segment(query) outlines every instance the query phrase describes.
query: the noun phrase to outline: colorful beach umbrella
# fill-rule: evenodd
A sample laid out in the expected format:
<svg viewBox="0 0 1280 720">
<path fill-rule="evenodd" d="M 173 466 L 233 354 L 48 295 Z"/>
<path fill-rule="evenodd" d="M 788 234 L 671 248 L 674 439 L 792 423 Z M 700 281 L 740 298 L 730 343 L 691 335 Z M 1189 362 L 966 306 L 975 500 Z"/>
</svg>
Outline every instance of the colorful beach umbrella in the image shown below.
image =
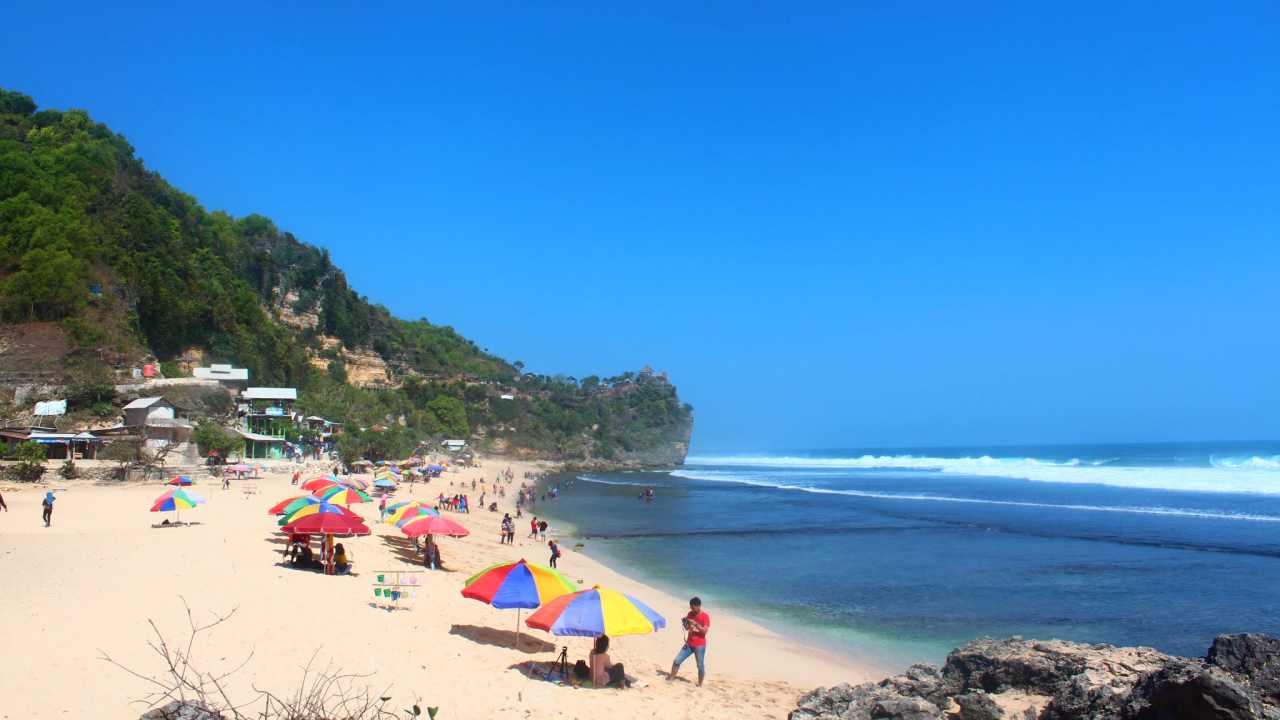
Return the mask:
<svg viewBox="0 0 1280 720">
<path fill-rule="evenodd" d="M 423 504 L 417 501 L 403 501 L 387 507 L 384 522 L 388 524 L 397 524 L 405 519 L 415 517 L 426 514 L 433 515 L 439 515 L 439 512 L 432 507 Z"/>
<path fill-rule="evenodd" d="M 396 524 L 407 537 L 417 537 L 425 535 L 445 535 L 453 537 L 463 537 L 469 535 L 469 531 L 457 522 L 437 514 L 424 513 L 414 516 L 410 516 Z"/>
<path fill-rule="evenodd" d="M 167 482 L 168 485 L 179 486 L 189 486 L 195 484 L 193 480 L 189 476 L 183 475 L 179 475 Z"/>
<path fill-rule="evenodd" d="M 180 488 L 164 491 L 156 500 L 151 507 L 151 512 L 161 512 L 174 511 L 178 520 L 180 521 L 180 510 L 185 509 L 191 509 L 206 502 L 204 498 L 190 491 Z"/>
<path fill-rule="evenodd" d="M 343 516 L 331 514 L 319 514 L 308 516 L 282 527 L 282 532 L 293 534 L 350 535 L 367 535 L 371 532 L 369 528 L 359 521 Z"/>
<path fill-rule="evenodd" d="M 316 491 L 338 486 L 338 481 L 325 477 L 320 477 L 303 483 L 300 487 L 303 489 L 314 492 Z"/>
<path fill-rule="evenodd" d="M 286 507 L 278 523 L 282 526 L 287 525 L 299 519 L 318 513 L 330 513 L 335 512 L 349 516 L 359 522 L 364 522 L 362 517 L 344 506 L 330 503 L 312 496 L 303 498 Z"/>
<path fill-rule="evenodd" d="M 327 502 L 345 506 L 352 504 L 372 501 L 370 496 L 363 492 L 352 488 L 337 486 L 320 491 L 315 494 Z"/>
<path fill-rule="evenodd" d="M 488 567 L 467 580 L 462 591 L 462 596 L 480 601 L 500 609 L 517 608 L 516 644 L 520 641 L 520 610 L 536 608 L 559 597 L 575 592 L 578 588 L 571 581 L 553 569 L 528 563 L 522 559 L 514 563 L 502 563 Z"/>
<path fill-rule="evenodd" d="M 386 477 L 380 477 L 374 481 L 373 485 L 378 488 L 391 489 L 395 489 L 397 486 L 396 482 Z"/>
<path fill-rule="evenodd" d="M 348 476 L 337 481 L 339 484 L 357 489 L 364 490 L 368 487 L 368 482 L 356 476 Z"/>
<path fill-rule="evenodd" d="M 547 603 L 526 620 L 527 626 L 561 636 L 597 637 L 603 634 L 614 637 L 625 635 L 647 634 L 666 627 L 666 620 L 651 608 L 634 597 L 618 591 L 595 586 L 591 589 L 561 596 Z"/>
<path fill-rule="evenodd" d="M 285 508 L 296 501 L 312 496 L 308 495 L 297 495 L 283 500 L 272 506 L 268 510 L 268 515 L 280 515 L 285 513 Z"/>
<path fill-rule="evenodd" d="M 229 470 L 236 473 L 248 473 L 252 471 L 252 469 L 249 465 L 242 463 L 237 463 L 239 464 L 232 465 L 227 468 Z"/>
</svg>

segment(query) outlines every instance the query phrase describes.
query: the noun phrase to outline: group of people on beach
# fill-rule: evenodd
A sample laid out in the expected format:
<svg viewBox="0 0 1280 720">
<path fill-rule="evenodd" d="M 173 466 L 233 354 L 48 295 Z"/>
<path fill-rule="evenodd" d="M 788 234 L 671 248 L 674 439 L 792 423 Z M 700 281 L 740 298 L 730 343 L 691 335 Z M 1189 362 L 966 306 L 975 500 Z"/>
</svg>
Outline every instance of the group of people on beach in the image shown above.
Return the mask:
<svg viewBox="0 0 1280 720">
<path fill-rule="evenodd" d="M 287 548 L 284 552 L 284 561 L 294 567 L 322 571 L 331 571 L 337 574 L 345 574 L 351 571 L 353 560 L 341 542 L 331 547 L 329 538 L 321 538 L 320 553 L 318 559 L 311 548 L 311 540 L 309 534 L 295 533 L 289 536 Z"/>
</svg>

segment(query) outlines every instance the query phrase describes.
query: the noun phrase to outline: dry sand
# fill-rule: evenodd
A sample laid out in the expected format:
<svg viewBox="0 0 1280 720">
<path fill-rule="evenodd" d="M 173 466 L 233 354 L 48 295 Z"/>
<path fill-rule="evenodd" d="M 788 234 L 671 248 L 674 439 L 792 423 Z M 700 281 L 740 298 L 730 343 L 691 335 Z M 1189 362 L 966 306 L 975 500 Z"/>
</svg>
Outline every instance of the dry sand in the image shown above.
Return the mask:
<svg viewBox="0 0 1280 720">
<path fill-rule="evenodd" d="M 252 700 L 255 686 L 281 694 L 294 690 L 309 659 L 369 677 L 354 684 L 391 697 L 396 712 L 416 701 L 441 708 L 441 718 L 709 718 L 784 717 L 800 693 L 817 686 L 882 677 L 885 671 L 802 646 L 762 627 L 707 607 L 714 621 L 709 637 L 707 686 L 699 689 L 685 679 L 697 676 L 692 658 L 674 683 L 662 676 L 682 641 L 679 619 L 687 609 L 684 601 L 647 587 L 565 546 L 559 569 L 587 587 L 596 583 L 634 594 L 665 616 L 672 627 L 653 635 L 614 638 L 610 655 L 646 686 L 627 690 L 571 688 L 528 677 L 527 663 L 552 661 L 561 645 L 569 645 L 570 662 L 586 656 L 590 639 L 556 638 L 528 628 L 521 648 L 511 647 L 517 612 L 497 610 L 459 595 L 464 578 L 492 563 L 524 557 L 541 565 L 548 559 L 545 544 L 524 538 L 528 526 L 518 523 L 515 546 L 498 544 L 499 514 L 448 515 L 470 527 L 471 537 L 439 541 L 448 572 L 424 572 L 418 598 L 394 613 L 373 606 L 372 587 L 378 571 L 421 568 L 408 562 L 407 541 L 396 528 L 378 523 L 375 504 L 353 506 L 368 519 L 373 535 L 343 541 L 355 559 L 354 576 L 327 576 L 280 566 L 283 538 L 265 508 L 297 492 L 288 482 L 295 465 L 280 463 L 259 480 L 235 481 L 228 492 L 209 479 L 193 488 L 210 502 L 181 516 L 190 527 L 154 529 L 152 524 L 173 514 L 147 512 L 152 500 L 166 488 L 159 484 L 101 485 L 86 481 L 53 480 L 40 488 L 3 486 L 9 512 L 0 514 L 0 718 L 136 718 L 148 705 L 136 703 L 151 687 L 101 659 L 102 652 L 148 676 L 164 670 L 148 646 L 151 619 L 172 643 L 187 637 L 185 599 L 199 623 L 235 611 L 231 619 L 203 634 L 193 650 L 194 664 L 207 672 L 225 672 L 250 659 L 226 681 L 232 700 Z M 428 485 L 402 486 L 394 499 L 427 498 L 477 476 L 492 480 L 501 468 L 513 467 L 518 485 L 527 465 L 491 459 L 479 468 L 448 473 Z M 47 487 L 60 488 L 51 529 L 40 522 L 40 501 Z M 303 479 L 322 473 L 321 465 L 311 465 Z M 257 494 L 244 494 L 244 485 L 256 485 Z"/>
</svg>

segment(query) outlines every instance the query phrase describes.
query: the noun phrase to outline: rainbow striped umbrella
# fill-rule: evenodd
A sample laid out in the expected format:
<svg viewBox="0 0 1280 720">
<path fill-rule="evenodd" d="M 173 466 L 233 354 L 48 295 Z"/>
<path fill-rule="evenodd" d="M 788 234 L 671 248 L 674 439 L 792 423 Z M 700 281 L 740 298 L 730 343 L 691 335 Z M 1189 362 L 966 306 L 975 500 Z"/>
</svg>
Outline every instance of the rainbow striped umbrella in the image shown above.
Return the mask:
<svg viewBox="0 0 1280 720">
<path fill-rule="evenodd" d="M 325 503 L 301 509 L 281 531 L 288 533 L 336 535 L 369 535 L 370 531 L 359 516 L 342 507 Z"/>
<path fill-rule="evenodd" d="M 328 502 L 312 496 L 298 501 L 297 507 L 287 507 L 278 524 L 282 526 L 290 524 L 297 520 L 318 513 L 334 513 L 349 516 L 359 522 L 363 522 L 363 518 L 346 507 Z"/>
<path fill-rule="evenodd" d="M 180 521 L 180 509 L 191 509 L 206 502 L 205 498 L 181 488 L 175 488 L 166 491 L 159 496 L 151 507 L 151 512 L 157 512 L 174 511 L 178 520 Z"/>
<path fill-rule="evenodd" d="M 371 502 L 370 496 L 363 492 L 352 488 L 338 486 L 317 492 L 316 495 L 326 501 L 335 504 L 347 506 L 351 504 L 366 502 Z"/>
<path fill-rule="evenodd" d="M 554 569 L 530 564 L 522 559 L 514 563 L 501 563 L 489 567 L 467 580 L 462 591 L 462 596 L 484 602 L 498 609 L 517 608 L 516 645 L 519 641 L 520 626 L 519 617 L 520 610 L 534 608 L 577 590 L 576 585 Z"/>
<path fill-rule="evenodd" d="M 313 496 L 309 495 L 297 495 L 283 500 L 269 508 L 268 515 L 277 515 L 286 514 L 286 509 L 295 502 Z"/>
<path fill-rule="evenodd" d="M 168 481 L 167 485 L 180 486 L 189 486 L 195 484 L 193 480 L 189 476 L 183 475 L 179 475 Z"/>
<path fill-rule="evenodd" d="M 355 476 L 348 476 L 339 480 L 339 479 L 328 476 L 340 484 L 346 486 L 362 490 L 367 489 L 368 485 L 366 481 Z"/>
<path fill-rule="evenodd" d="M 397 525 L 404 520 L 424 515 L 439 515 L 438 511 L 431 507 L 415 501 L 403 501 L 388 507 L 384 523 Z"/>
<path fill-rule="evenodd" d="M 666 620 L 647 605 L 633 597 L 618 591 L 595 586 L 591 589 L 561 596 L 547 603 L 525 621 L 527 626 L 561 636 L 597 637 L 603 634 L 613 636 L 647 634 L 666 627 Z"/>
</svg>

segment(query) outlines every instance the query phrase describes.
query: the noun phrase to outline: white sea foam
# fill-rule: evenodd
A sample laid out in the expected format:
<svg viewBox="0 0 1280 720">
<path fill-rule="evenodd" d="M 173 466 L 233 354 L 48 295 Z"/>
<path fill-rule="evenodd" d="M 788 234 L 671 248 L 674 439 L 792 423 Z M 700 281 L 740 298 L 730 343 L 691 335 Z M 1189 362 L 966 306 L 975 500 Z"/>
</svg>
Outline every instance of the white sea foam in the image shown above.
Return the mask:
<svg viewBox="0 0 1280 720">
<path fill-rule="evenodd" d="M 686 460 L 687 467 L 730 466 L 784 471 L 789 469 L 827 470 L 850 469 L 895 469 L 1020 479 L 1039 482 L 1073 484 L 1095 484 L 1146 489 L 1198 492 L 1280 494 L 1280 456 L 1237 458 L 1213 458 L 1207 467 L 1122 466 L 1106 461 L 1083 463 L 1077 458 L 1062 462 L 1032 458 L 995 458 L 990 456 L 951 458 L 907 455 L 885 456 L 864 455 L 859 457 L 830 458 L 749 456 L 694 456 Z"/>
<path fill-rule="evenodd" d="M 673 476 L 699 480 L 732 483 L 790 491 L 829 495 L 838 495 L 890 500 L 974 504 L 1063 510 L 1182 517 L 1227 520 L 1280 523 L 1280 516 L 1237 513 L 1185 508 L 1093 505 L 1087 504 L 1065 504 L 958 497 L 925 493 L 899 493 L 827 488 L 772 482 L 766 480 L 749 478 L 729 472 L 686 470 L 671 471 Z"/>
<path fill-rule="evenodd" d="M 607 485 L 620 486 L 635 486 L 640 487 L 647 485 L 644 483 L 612 480 L 608 480 L 588 475 L 579 475 L 576 479 L 588 482 Z"/>
</svg>

